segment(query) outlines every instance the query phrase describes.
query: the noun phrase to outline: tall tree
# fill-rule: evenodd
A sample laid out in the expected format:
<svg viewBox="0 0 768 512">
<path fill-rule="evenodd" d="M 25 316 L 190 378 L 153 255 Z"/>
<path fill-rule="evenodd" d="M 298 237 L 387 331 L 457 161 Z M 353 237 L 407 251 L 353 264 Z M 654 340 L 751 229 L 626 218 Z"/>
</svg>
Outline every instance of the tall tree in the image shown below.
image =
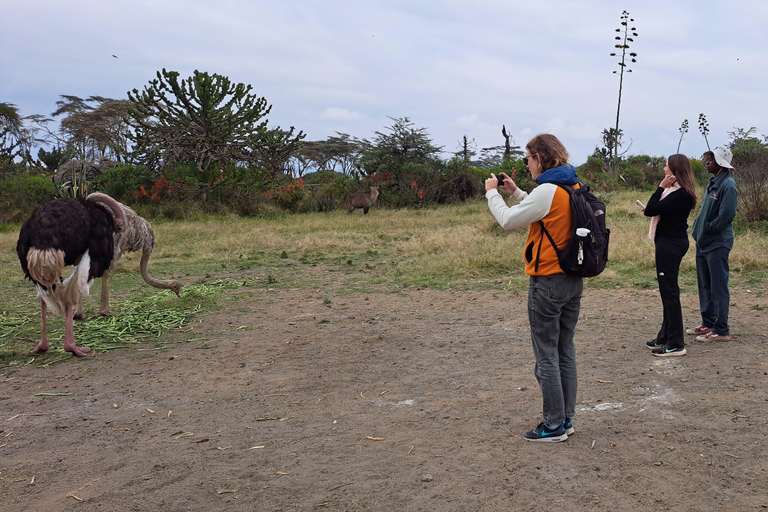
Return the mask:
<svg viewBox="0 0 768 512">
<path fill-rule="evenodd" d="M 284 174 L 291 175 L 291 169 L 289 163 L 290 158 L 297 152 L 301 145 L 301 140 L 306 135 L 301 132 L 294 136 L 294 126 L 286 131 L 279 128 L 268 130 L 258 134 L 254 137 L 251 149 L 253 155 L 263 169 L 268 170 L 273 177 L 277 177 Z"/>
<path fill-rule="evenodd" d="M 345 133 L 336 132 L 336 135 L 328 137 L 325 146 L 331 168 L 335 170 L 339 168 L 344 174 L 351 175 L 359 170 L 360 164 L 362 144 L 360 140 Z"/>
<path fill-rule="evenodd" d="M 461 141 L 459 141 L 458 151 L 453 154 L 460 159 L 465 165 L 469 165 L 472 159 L 476 153 L 476 144 L 474 139 L 470 140 L 468 136 L 464 135 Z"/>
<path fill-rule="evenodd" d="M 318 170 L 339 170 L 345 174 L 352 175 L 359 167 L 361 153 L 361 141 L 347 134 L 336 132 L 336 135 L 325 140 L 304 142 L 296 158 L 304 162 L 306 166 L 311 166 Z"/>
<path fill-rule="evenodd" d="M 163 70 L 141 92 L 136 89 L 128 93 L 132 106 L 130 113 L 134 130 L 132 137 L 136 158 L 147 166 L 157 169 L 172 168 L 179 165 L 190 165 L 194 167 L 199 187 L 206 189 L 213 187 L 220 176 L 221 170 L 233 163 L 258 163 L 263 157 L 256 149 L 261 145 L 261 137 L 268 137 L 267 120 L 263 118 L 272 110 L 265 98 L 251 94 L 252 86 L 232 82 L 225 76 L 196 71 L 187 79 L 179 79 L 179 72 Z M 298 142 L 304 135 L 300 133 L 295 136 L 287 136 L 280 139 L 285 143 Z"/>
<path fill-rule="evenodd" d="M 525 154 L 520 148 L 520 146 L 515 145 L 515 140 L 506 130 L 505 125 L 502 125 L 501 133 L 504 138 L 504 145 L 482 148 L 480 160 L 479 164 L 485 168 L 489 168 L 501 165 L 505 162 L 521 157 Z"/>
<path fill-rule="evenodd" d="M 0 102 L 0 163 L 8 164 L 13 162 L 16 157 L 24 158 L 29 152 L 33 139 L 32 134 L 26 128 L 24 124 L 24 119 L 21 115 L 17 106 L 13 104 L 9 103 Z"/>
<path fill-rule="evenodd" d="M 371 174 L 379 172 L 390 172 L 396 177 L 400 176 L 406 164 L 415 163 L 426 163 L 437 158 L 443 147 L 435 146 L 429 136 L 426 128 L 414 128 L 414 124 L 408 117 L 398 118 L 389 117 L 395 124 L 386 128 L 389 132 L 382 132 L 376 131 L 373 141 L 363 139 L 361 165 L 367 174 Z"/>
<path fill-rule="evenodd" d="M 62 141 L 67 147 L 75 150 L 78 159 L 96 161 L 104 156 L 122 163 L 128 154 L 129 120 L 128 112 L 131 104 L 127 101 L 95 96 L 84 99 L 70 95 L 62 95 L 57 104 L 57 110 L 52 113 L 53 117 L 62 116 L 60 131 Z"/>
</svg>

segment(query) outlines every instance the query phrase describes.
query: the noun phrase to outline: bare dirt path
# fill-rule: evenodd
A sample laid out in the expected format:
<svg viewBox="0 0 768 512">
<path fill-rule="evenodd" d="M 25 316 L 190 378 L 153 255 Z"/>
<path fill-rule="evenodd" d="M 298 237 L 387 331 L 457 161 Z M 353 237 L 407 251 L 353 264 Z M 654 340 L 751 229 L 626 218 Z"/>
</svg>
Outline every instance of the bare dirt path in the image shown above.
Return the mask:
<svg viewBox="0 0 768 512">
<path fill-rule="evenodd" d="M 592 290 L 587 285 L 577 337 L 580 391 L 574 434 L 565 444 L 526 443 L 520 435 L 540 420 L 540 396 L 534 374 L 524 294 L 430 290 L 346 295 L 323 301 L 304 291 L 260 291 L 202 319 L 192 336 L 207 338 L 161 351 L 118 350 L 45 368 L 0 372 L 0 508 L 4 511 L 289 511 L 304 510 L 365 511 L 570 510 L 754 510 L 768 507 L 768 388 L 766 299 L 746 290 L 734 290 L 731 323 L 736 336 L 731 343 L 690 343 L 688 357 L 654 359 L 643 343 L 655 335 L 662 309 L 656 291 Z M 698 318 L 696 297 L 684 293 L 685 319 L 693 324 Z"/>
</svg>

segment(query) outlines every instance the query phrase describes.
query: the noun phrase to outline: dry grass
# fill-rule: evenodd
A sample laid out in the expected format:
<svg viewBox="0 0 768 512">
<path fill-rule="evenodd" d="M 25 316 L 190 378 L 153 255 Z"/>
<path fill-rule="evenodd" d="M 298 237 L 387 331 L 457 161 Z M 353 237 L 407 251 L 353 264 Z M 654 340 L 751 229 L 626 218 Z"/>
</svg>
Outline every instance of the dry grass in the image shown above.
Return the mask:
<svg viewBox="0 0 768 512">
<path fill-rule="evenodd" d="M 374 207 L 369 214 L 339 212 L 292 215 L 269 219 L 241 219 L 219 218 L 190 222 L 154 222 L 157 243 L 151 262 L 153 271 L 162 279 L 169 275 L 206 277 L 224 271 L 231 273 L 258 267 L 270 272 L 316 264 L 336 266 L 342 269 L 366 269 L 369 283 L 437 287 L 491 285 L 499 280 L 524 280 L 522 254 L 526 229 L 504 232 L 497 226 L 483 200 L 422 210 L 386 210 Z M 591 280 L 596 286 L 631 285 L 643 287 L 653 286 L 653 243 L 647 239 L 648 220 L 635 204 L 635 199 L 647 202 L 648 192 L 621 192 L 608 197 L 608 223 L 612 232 L 609 267 L 604 274 Z M 730 259 L 734 273 L 762 275 L 762 269 L 768 268 L 768 240 L 759 232 L 739 234 Z M 21 275 L 14 251 L 18 229 L 0 233 L 0 256 L 2 281 L 20 282 Z M 118 274 L 136 274 L 138 255 L 129 255 L 119 264 Z M 689 283 L 695 268 L 694 249 L 684 258 L 682 272 Z"/>
</svg>

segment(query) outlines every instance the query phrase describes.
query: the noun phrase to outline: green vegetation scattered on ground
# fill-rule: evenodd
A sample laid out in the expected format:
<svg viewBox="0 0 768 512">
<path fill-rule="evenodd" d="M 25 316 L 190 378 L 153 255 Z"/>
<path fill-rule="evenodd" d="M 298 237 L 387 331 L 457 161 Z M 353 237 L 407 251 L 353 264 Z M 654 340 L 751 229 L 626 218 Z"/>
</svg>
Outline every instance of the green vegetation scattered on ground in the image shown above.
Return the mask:
<svg viewBox="0 0 768 512">
<path fill-rule="evenodd" d="M 469 290 L 499 289 L 516 295 L 528 288 L 522 257 L 527 230 L 503 231 L 493 219 L 484 200 L 418 209 L 387 209 L 375 206 L 368 215 L 338 211 L 259 218 L 206 217 L 196 221 L 154 221 L 157 243 L 151 259 L 151 274 L 162 279 L 174 278 L 186 283 L 180 299 L 169 292 L 146 287 L 138 273 L 138 253 L 126 254 L 109 281 L 114 318 L 98 318 L 99 279 L 85 302 L 88 321 L 76 324 L 77 342 L 101 350 L 141 343 L 163 344 L 167 336 L 187 328 L 195 315 L 212 310 L 219 302 L 249 298 L 271 289 L 304 289 L 330 298 L 355 293 L 385 292 L 401 293 L 418 288 Z M 62 319 L 49 320 L 52 348 L 49 355 L 34 358 L 28 354 L 39 340 L 39 310 L 34 287 L 24 279 L 15 253 L 18 225 L 0 231 L 0 303 L 3 311 L 0 326 L 0 365 L 47 364 L 61 356 Z M 628 191 L 601 194 L 607 204 L 608 225 L 611 230 L 610 261 L 604 274 L 588 280 L 589 288 L 656 288 L 653 244 L 647 239 L 648 221 L 635 204 L 636 198 L 646 202 L 650 193 Z M 763 225 L 738 224 L 737 239 L 730 261 L 732 286 L 749 288 L 761 294 L 768 280 L 768 242 Z M 696 292 L 696 281 L 693 243 L 681 266 L 681 286 L 684 292 Z M 183 341 L 196 336 L 190 333 L 172 338 Z"/>
</svg>

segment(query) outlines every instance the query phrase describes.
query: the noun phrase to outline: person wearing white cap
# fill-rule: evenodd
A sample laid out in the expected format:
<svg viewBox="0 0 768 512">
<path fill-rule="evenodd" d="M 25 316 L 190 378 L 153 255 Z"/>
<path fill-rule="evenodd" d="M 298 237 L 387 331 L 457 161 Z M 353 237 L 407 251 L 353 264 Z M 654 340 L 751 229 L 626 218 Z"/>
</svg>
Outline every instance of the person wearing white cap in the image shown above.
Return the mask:
<svg viewBox="0 0 768 512">
<path fill-rule="evenodd" d="M 696 263 L 700 308 L 702 320 L 698 327 L 686 330 L 687 334 L 696 335 L 697 341 L 730 341 L 731 337 L 728 322 L 730 296 L 728 287 L 729 273 L 729 255 L 734 243 L 733 221 L 737 210 L 738 195 L 736 183 L 730 172 L 733 168 L 731 164 L 732 154 L 728 148 L 717 147 L 703 155 L 709 173 L 713 175 L 706 188 L 700 210 L 693 224 L 692 236 L 696 243 Z"/>
</svg>

